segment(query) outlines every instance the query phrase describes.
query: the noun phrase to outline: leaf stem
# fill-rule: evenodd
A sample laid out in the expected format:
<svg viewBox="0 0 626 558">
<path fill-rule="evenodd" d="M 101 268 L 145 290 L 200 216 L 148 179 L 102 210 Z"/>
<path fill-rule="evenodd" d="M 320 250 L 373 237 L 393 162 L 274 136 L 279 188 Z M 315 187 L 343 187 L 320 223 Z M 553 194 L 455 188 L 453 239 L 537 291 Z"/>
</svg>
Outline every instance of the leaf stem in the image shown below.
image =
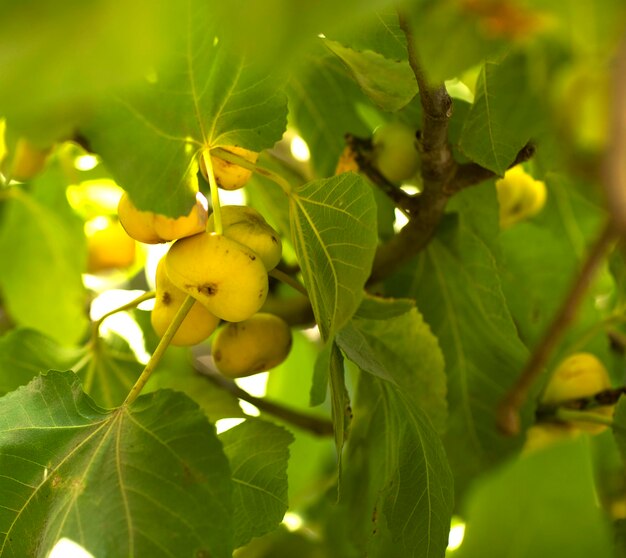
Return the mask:
<svg viewBox="0 0 626 558">
<path fill-rule="evenodd" d="M 221 214 L 221 210 L 218 186 L 216 182 L 213 167 L 209 150 L 204 150 L 202 155 L 204 160 L 205 165 L 210 188 L 212 208 L 213 208 L 214 232 L 220 235 L 223 233 L 223 228 Z"/>
<path fill-rule="evenodd" d="M 274 268 L 268 272 L 268 275 L 290 286 L 308 298 L 308 292 L 304 286 L 297 280 L 293 277 L 282 271 L 276 268 Z"/>
<path fill-rule="evenodd" d="M 561 407 L 556 410 L 555 417 L 557 420 L 565 422 L 584 422 L 604 425 L 609 427 L 613 427 L 613 420 L 609 417 L 595 413 L 590 413 L 590 412 L 567 409 Z"/>
<path fill-rule="evenodd" d="M 130 309 L 137 307 L 141 303 L 147 300 L 153 299 L 156 295 L 156 291 L 148 291 L 143 294 L 139 296 L 131 301 L 106 313 L 98 319 L 93 321 L 93 325 L 94 335 L 97 335 L 99 328 L 105 319 L 117 313 Z"/>
<path fill-rule="evenodd" d="M 195 302 L 195 300 L 192 296 L 188 295 L 179 309 L 160 340 L 155 350 L 138 379 L 131 389 L 122 406 L 130 405 L 135 401 L 161 359 L 164 353 L 178 329 Z"/>
<path fill-rule="evenodd" d="M 240 156 L 230 152 L 227 150 L 218 147 L 211 149 L 213 153 L 220 158 L 252 171 L 265 177 L 277 184 L 283 190 L 285 194 L 290 195 L 292 188 L 291 184 L 284 178 L 280 175 L 266 168 L 251 162 Z"/>
</svg>

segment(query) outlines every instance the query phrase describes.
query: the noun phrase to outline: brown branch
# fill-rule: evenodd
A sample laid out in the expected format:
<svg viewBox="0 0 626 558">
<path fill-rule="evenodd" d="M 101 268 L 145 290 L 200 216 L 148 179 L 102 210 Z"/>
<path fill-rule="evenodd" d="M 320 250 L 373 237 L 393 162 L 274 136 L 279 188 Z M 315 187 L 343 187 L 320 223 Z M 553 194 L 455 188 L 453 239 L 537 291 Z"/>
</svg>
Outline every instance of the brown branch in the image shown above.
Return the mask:
<svg viewBox="0 0 626 558">
<path fill-rule="evenodd" d="M 456 165 L 448 141 L 448 122 L 452 114 L 452 101 L 443 84 L 433 86 L 429 83 L 419 62 L 415 41 L 408 17 L 404 12 L 398 11 L 399 24 L 407 39 L 408 61 L 417 81 L 422 109 L 422 128 L 420 142 L 422 157 L 421 173 L 424 180 L 424 188 L 441 190 L 452 174 Z"/>
<path fill-rule="evenodd" d="M 536 347 L 517 381 L 502 401 L 497 411 L 497 424 L 501 431 L 508 435 L 518 434 L 520 430 L 520 419 L 519 414 L 534 381 L 540 375 L 552 352 L 576 316 L 579 307 L 608 250 L 617 237 L 616 230 L 613 224 L 609 221 L 590 250 L 581 270 L 544 335 Z"/>
<path fill-rule="evenodd" d="M 276 417 L 297 427 L 310 432 L 318 436 L 333 436 L 333 426 L 331 421 L 320 417 L 300 412 L 264 398 L 255 397 L 239 387 L 234 381 L 225 377 L 213 369 L 213 367 L 200 358 L 195 360 L 196 368 L 201 375 L 210 381 L 215 385 L 236 397 L 255 406 L 260 410 Z"/>
<path fill-rule="evenodd" d="M 454 176 L 446 187 L 446 191 L 450 196 L 468 187 L 479 184 L 489 179 L 496 177 L 496 173 L 475 163 L 465 163 L 467 164 L 458 165 Z M 508 168 L 511 168 L 530 159 L 535 154 L 535 148 L 533 144 L 528 143 L 520 150 L 515 159 Z"/>
<path fill-rule="evenodd" d="M 620 44 L 615 62 L 613 77 L 613 95 L 611 115 L 612 121 L 612 126 L 604 163 L 604 185 L 610 213 L 616 227 L 622 234 L 626 233 L 626 33 Z"/>
</svg>

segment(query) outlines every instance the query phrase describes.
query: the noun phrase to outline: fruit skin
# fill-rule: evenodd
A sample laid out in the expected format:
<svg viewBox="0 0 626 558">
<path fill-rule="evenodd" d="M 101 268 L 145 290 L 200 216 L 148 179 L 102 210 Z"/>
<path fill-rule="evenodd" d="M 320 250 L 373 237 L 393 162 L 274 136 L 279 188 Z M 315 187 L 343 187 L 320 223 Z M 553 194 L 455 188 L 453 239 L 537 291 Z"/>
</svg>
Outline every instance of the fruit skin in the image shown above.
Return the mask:
<svg viewBox="0 0 626 558">
<path fill-rule="evenodd" d="M 592 353 L 577 353 L 567 358 L 560 363 L 550 379 L 545 389 L 541 400 L 542 404 L 557 404 L 565 400 L 586 397 L 610 388 L 611 384 L 608 374 L 604 366 Z M 573 422 L 572 425 L 581 430 L 592 433 L 597 433 L 605 430 L 607 426 L 581 422 Z M 613 412 L 613 406 L 604 406 L 592 409 L 588 412 L 612 416 Z"/>
<path fill-rule="evenodd" d="M 239 378 L 272 369 L 284 361 L 288 355 L 292 344 L 292 335 L 288 324 L 278 316 L 266 313 L 258 313 L 247 320 L 237 323 L 226 324 L 219 328 L 212 345 L 212 352 L 215 365 L 222 374 L 231 378 Z"/>
<path fill-rule="evenodd" d="M 222 226 L 224 235 L 248 247 L 260 257 L 267 271 L 273 269 L 279 262 L 282 256 L 282 243 L 278 234 L 265 220 L 257 210 L 247 206 L 227 205 L 221 207 Z M 207 231 L 214 231 L 214 216 L 212 213 L 208 218 Z"/>
<path fill-rule="evenodd" d="M 48 156 L 51 152 L 51 148 L 42 149 L 25 138 L 20 138 L 16 143 L 13 155 L 10 159 L 10 169 L 8 173 L 11 178 L 22 182 L 30 180 L 38 174 L 44 169 Z"/>
<path fill-rule="evenodd" d="M 156 293 L 155 304 L 151 314 L 151 323 L 158 336 L 162 337 L 186 298 L 187 294 L 176 287 L 170 280 L 166 272 L 164 258 L 162 258 L 157 265 L 156 276 Z M 172 339 L 171 344 L 178 346 L 189 346 L 197 344 L 209 337 L 217 327 L 221 321 L 198 302 L 195 302 Z"/>
<path fill-rule="evenodd" d="M 126 192 L 120 198 L 118 206 L 118 215 L 120 222 L 130 237 L 143 243 L 152 244 L 167 242 L 199 233 L 205 230 L 208 216 L 206 210 L 198 199 L 188 215 L 176 218 L 172 218 L 151 212 L 137 209 Z"/>
<path fill-rule="evenodd" d="M 122 269 L 130 266 L 135 262 L 136 251 L 135 240 L 129 236 L 118 221 L 110 221 L 106 227 L 87 235 L 88 259 L 87 269 L 88 273 L 94 273 L 114 269 Z"/>
<path fill-rule="evenodd" d="M 416 146 L 416 136 L 414 130 L 399 122 L 384 124 L 373 132 L 372 143 L 374 151 L 373 162 L 383 176 L 391 182 L 399 182 L 412 178 L 420 168 L 420 156 Z"/>
<path fill-rule="evenodd" d="M 252 171 L 236 164 L 225 160 L 216 155 L 211 155 L 211 161 L 215 178 L 219 187 L 226 190 L 236 190 L 242 188 L 252 175 Z M 243 158 L 252 163 L 256 163 L 259 154 L 255 152 L 236 146 L 220 146 L 220 148 L 230 152 Z M 206 169 L 202 156 L 200 166 L 203 173 L 206 177 Z"/>
<path fill-rule="evenodd" d="M 172 245 L 165 258 L 167 273 L 170 279 L 177 287 L 198 300 L 212 313 L 222 319 L 233 322 L 241 321 L 250 317 L 259 310 L 265 301 L 268 290 L 268 276 L 262 261 L 255 253 L 245 246 L 223 235 L 206 232 L 178 240 Z"/>
<path fill-rule="evenodd" d="M 520 164 L 506 171 L 504 178 L 496 181 L 496 188 L 499 205 L 499 216 L 501 228 L 505 229 L 520 221 L 537 214 L 545 204 L 547 193 L 545 183 L 535 179 L 526 172 Z"/>
</svg>

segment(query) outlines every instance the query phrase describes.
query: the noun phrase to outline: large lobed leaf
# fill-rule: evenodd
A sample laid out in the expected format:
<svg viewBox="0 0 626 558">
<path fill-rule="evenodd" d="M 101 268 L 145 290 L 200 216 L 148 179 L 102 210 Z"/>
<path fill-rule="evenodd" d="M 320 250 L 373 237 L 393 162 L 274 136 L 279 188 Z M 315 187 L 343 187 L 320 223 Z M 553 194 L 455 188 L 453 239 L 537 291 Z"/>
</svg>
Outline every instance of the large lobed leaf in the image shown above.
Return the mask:
<svg viewBox="0 0 626 558">
<path fill-rule="evenodd" d="M 418 87 L 414 74 L 407 61 L 390 60 L 376 52 L 368 50 L 360 51 L 347 47 L 336 41 L 326 40 L 325 44 L 334 54 L 340 58 L 350 71 L 352 76 L 362 89 L 375 104 L 387 111 L 396 111 L 406 105 L 418 92 Z"/>
<path fill-rule="evenodd" d="M 292 236 L 317 323 L 323 339 L 328 340 L 348 321 L 357 309 L 363 296 L 363 288 L 369 275 L 377 242 L 376 221 L 376 208 L 370 187 L 361 177 L 352 173 L 346 173 L 332 178 L 311 182 L 294 189 L 290 194 L 290 216 Z"/>
<path fill-rule="evenodd" d="M 391 555 L 426 558 L 442 556 L 445 551 L 453 505 L 453 480 L 442 443 L 426 416 L 417 405 L 398 388 L 369 374 L 361 374 L 355 406 L 355 417 L 346 455 L 344 459 L 344 472 L 340 504 L 345 512 L 346 534 L 363 553 L 367 549 L 367 555 L 382 558 Z"/>
<path fill-rule="evenodd" d="M 233 483 L 234 524 L 235 528 L 234 537 L 235 547 L 243 546 L 253 538 L 260 536 L 276 528 L 281 521 L 288 507 L 287 467 L 289 456 L 289 445 L 295 440 L 288 431 L 271 423 L 256 419 L 249 419 L 219 436 L 230 463 Z"/>
<path fill-rule="evenodd" d="M 94 119 L 84 131 L 92 146 L 100 154 L 116 179 L 131 195 L 138 207 L 176 216 L 190 212 L 197 185 L 197 154 L 205 147 L 237 145 L 256 151 L 272 146 L 281 136 L 286 126 L 286 98 L 281 92 L 281 81 L 264 69 L 247 64 L 245 55 L 225 37 L 224 27 L 229 23 L 217 17 L 212 3 L 199 0 L 184 0 L 173 11 L 169 41 L 173 59 L 170 64 L 156 68 L 154 74 L 129 92 L 111 97 L 103 103 Z"/>
<path fill-rule="evenodd" d="M 348 358 L 354 362 L 363 370 L 393 384 L 424 411 L 440 432 L 445 429 L 447 412 L 446 393 L 446 381 L 443 356 L 437 340 L 413 304 L 407 309 L 402 305 L 413 301 L 407 300 L 387 301 L 383 299 L 367 298 L 364 311 L 360 310 L 348 325 L 341 330 L 337 336 L 337 342 Z M 403 313 L 386 318 L 384 313 L 392 311 L 391 307 L 405 310 Z M 370 314 L 370 318 L 363 317 L 362 314 Z"/>
<path fill-rule="evenodd" d="M 495 411 L 499 402 L 522 368 L 527 354 L 526 349 L 519 339 L 502 293 L 496 248 L 489 243 L 489 233 L 496 226 L 495 195 L 484 188 L 474 189 L 468 196 L 478 196 L 478 204 L 472 204 L 474 210 L 446 216 L 436 236 L 426 250 L 396 277 L 392 290 L 413 295 L 422 314 L 438 339 L 445 358 L 448 381 L 448 402 L 449 416 L 446 447 L 459 489 L 463 489 L 472 478 L 500 459 L 519 443 L 500 435 L 495 426 Z M 489 205 L 485 193 L 494 198 Z M 455 201 L 460 205 L 465 197 Z"/>
<path fill-rule="evenodd" d="M 460 144 L 461 148 L 466 155 L 482 166 L 502 176 L 523 146 L 530 140 L 537 127 L 538 102 L 531 87 L 531 80 L 527 70 L 527 62 L 522 56 L 510 56 L 498 63 L 485 62 L 476 85 L 476 97 L 463 128 Z"/>
<path fill-rule="evenodd" d="M 228 463 L 215 433 L 195 404 L 183 395 L 164 391 L 143 396 L 130 406 L 108 411 L 99 407 L 83 392 L 75 375 L 70 372 L 50 372 L 2 398 L 0 408 L 0 555 L 9 557 L 46 556 L 61 537 L 70 538 L 96 556 L 199 556 L 230 557 L 232 552 L 231 486 Z"/>
</svg>

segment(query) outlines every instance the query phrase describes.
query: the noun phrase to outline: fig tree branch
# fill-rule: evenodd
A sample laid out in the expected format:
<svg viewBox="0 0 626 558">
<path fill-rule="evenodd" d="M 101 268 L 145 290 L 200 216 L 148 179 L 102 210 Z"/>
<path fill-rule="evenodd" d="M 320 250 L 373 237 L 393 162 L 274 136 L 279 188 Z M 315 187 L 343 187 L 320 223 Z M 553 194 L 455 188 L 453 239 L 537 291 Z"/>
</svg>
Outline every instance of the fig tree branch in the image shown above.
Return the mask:
<svg viewBox="0 0 626 558">
<path fill-rule="evenodd" d="M 574 319 L 591 283 L 595 276 L 609 249 L 617 237 L 613 223 L 609 220 L 604 226 L 599 236 L 590 249 L 587 257 L 579 273 L 576 277 L 561 305 L 545 333 L 538 343 L 516 382 L 499 405 L 497 416 L 497 425 L 502 432 L 508 435 L 517 435 L 520 430 L 520 411 L 536 378 L 541 374 L 551 354 Z"/>
<path fill-rule="evenodd" d="M 255 406 L 260 410 L 276 417 L 297 427 L 310 432 L 318 436 L 333 436 L 333 426 L 331 421 L 317 416 L 300 412 L 264 398 L 255 397 L 239 387 L 234 381 L 216 372 L 207 364 L 199 360 L 197 368 L 200 374 L 215 385 L 234 396 Z"/>
<path fill-rule="evenodd" d="M 622 235 L 626 232 L 626 33 L 622 39 L 614 62 L 612 111 L 610 110 L 612 126 L 608 140 L 608 145 L 604 162 L 604 184 L 609 210 L 616 227 Z"/>
</svg>

